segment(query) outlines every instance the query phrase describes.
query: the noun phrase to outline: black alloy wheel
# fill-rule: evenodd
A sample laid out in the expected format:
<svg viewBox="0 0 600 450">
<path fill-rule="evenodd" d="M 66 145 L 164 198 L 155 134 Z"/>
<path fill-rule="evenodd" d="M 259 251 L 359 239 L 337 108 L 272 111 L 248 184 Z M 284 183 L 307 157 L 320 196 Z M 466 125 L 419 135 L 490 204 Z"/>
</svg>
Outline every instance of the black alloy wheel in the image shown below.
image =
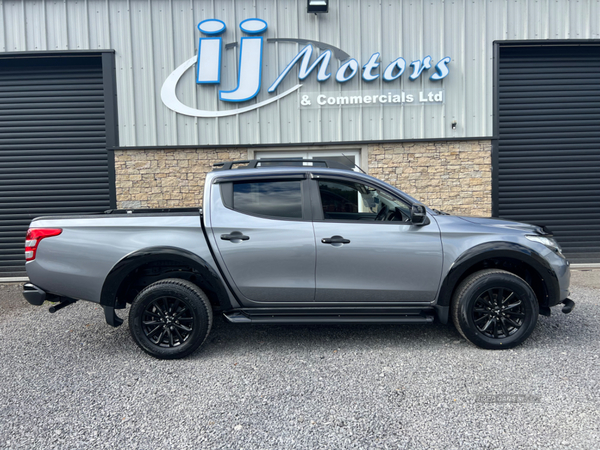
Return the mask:
<svg viewBox="0 0 600 450">
<path fill-rule="evenodd" d="M 472 315 L 473 322 L 481 333 L 491 338 L 506 338 L 514 334 L 522 327 L 525 314 L 523 303 L 513 291 L 509 289 L 499 288 L 492 288 L 480 295 L 475 302 Z"/>
<path fill-rule="evenodd" d="M 452 319 L 457 329 L 465 339 L 477 346 L 487 349 L 507 349 L 519 345 L 529 337 L 536 325 L 539 312 L 539 305 L 536 295 L 528 284 L 520 277 L 507 271 L 496 269 L 486 269 L 472 274 L 463 280 L 456 289 L 452 299 L 451 308 Z"/>
<path fill-rule="evenodd" d="M 148 304 L 142 316 L 142 326 L 144 333 L 149 340 L 160 347 L 176 347 L 182 345 L 191 337 L 193 330 L 195 318 L 193 312 L 185 303 L 174 297 L 165 296 L 157 299 Z"/>
<path fill-rule="evenodd" d="M 159 359 L 171 359 L 182 358 L 194 352 L 205 340 L 209 333 L 212 326 L 213 313 L 209 299 L 199 287 L 190 281 L 179 279 L 164 279 L 156 282 L 148 286 L 139 293 L 134 300 L 129 315 L 129 322 L 130 332 L 134 340 L 143 351 Z"/>
</svg>

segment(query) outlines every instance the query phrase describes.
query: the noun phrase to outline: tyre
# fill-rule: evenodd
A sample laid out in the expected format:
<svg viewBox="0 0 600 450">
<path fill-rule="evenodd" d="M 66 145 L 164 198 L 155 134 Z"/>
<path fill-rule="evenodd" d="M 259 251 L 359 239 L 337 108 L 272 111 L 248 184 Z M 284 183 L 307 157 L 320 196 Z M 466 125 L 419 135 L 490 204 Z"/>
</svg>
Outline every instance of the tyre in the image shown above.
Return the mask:
<svg viewBox="0 0 600 450">
<path fill-rule="evenodd" d="M 521 278 L 509 272 L 496 269 L 489 269 L 474 273 L 461 282 L 454 294 L 451 305 L 451 312 L 454 324 L 463 337 L 476 346 L 487 349 L 507 349 L 519 345 L 529 337 L 536 325 L 539 312 L 539 305 L 535 294 L 529 285 Z"/>
<path fill-rule="evenodd" d="M 134 300 L 129 315 L 129 324 L 130 332 L 134 340 L 143 351 L 159 359 L 175 359 L 187 356 L 196 350 L 206 339 L 211 329 L 213 316 L 210 302 L 202 290 L 189 281 L 178 279 L 164 279 L 151 284 L 139 293 Z"/>
</svg>

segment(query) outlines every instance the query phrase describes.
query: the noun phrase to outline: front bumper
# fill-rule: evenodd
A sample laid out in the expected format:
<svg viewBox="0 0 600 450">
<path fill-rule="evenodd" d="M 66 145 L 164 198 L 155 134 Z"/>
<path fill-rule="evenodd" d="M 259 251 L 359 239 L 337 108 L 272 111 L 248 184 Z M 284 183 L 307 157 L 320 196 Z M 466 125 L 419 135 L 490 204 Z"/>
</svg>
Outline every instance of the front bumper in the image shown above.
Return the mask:
<svg viewBox="0 0 600 450">
<path fill-rule="evenodd" d="M 31 304 L 35 306 L 39 306 L 43 304 L 47 296 L 46 292 L 34 285 L 30 283 L 26 283 L 23 287 L 23 295 L 27 301 Z"/>
</svg>

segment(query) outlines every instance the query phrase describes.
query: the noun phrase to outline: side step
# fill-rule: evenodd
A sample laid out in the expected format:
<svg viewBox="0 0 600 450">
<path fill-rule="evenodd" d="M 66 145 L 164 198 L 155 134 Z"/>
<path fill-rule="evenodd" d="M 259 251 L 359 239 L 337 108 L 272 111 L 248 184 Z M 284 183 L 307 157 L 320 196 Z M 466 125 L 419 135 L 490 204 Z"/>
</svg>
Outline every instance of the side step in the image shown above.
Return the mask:
<svg viewBox="0 0 600 450">
<path fill-rule="evenodd" d="M 384 315 L 353 315 L 349 314 L 325 315 L 312 314 L 308 315 L 263 315 L 247 314 L 241 311 L 233 311 L 222 314 L 230 323 L 275 324 L 331 324 L 342 323 L 346 324 L 355 323 L 378 324 L 420 324 L 431 323 L 435 320 L 433 315 L 410 314 Z"/>
</svg>

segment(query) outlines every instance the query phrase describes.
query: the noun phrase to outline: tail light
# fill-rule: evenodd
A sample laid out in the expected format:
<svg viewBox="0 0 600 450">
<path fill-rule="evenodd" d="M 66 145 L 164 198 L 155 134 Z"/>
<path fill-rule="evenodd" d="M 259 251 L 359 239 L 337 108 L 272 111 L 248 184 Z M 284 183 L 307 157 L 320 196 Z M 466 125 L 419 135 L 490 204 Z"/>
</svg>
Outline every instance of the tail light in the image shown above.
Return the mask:
<svg viewBox="0 0 600 450">
<path fill-rule="evenodd" d="M 27 232 L 25 244 L 25 251 L 26 261 L 31 261 L 35 259 L 36 255 L 37 248 L 41 240 L 45 238 L 59 235 L 62 233 L 62 229 L 56 228 L 30 228 Z"/>
</svg>

